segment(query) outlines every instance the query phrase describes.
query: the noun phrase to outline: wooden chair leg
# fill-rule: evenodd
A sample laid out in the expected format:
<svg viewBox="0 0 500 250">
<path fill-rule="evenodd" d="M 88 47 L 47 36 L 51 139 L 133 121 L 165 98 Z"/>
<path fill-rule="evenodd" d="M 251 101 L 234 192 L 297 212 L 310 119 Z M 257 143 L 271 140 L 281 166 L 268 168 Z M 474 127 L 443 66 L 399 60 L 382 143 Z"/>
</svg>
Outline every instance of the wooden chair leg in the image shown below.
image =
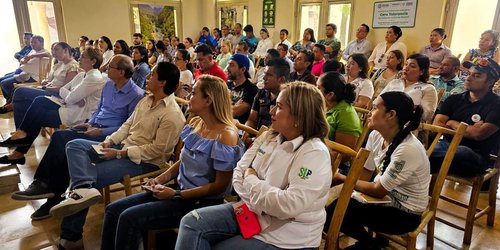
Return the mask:
<svg viewBox="0 0 500 250">
<path fill-rule="evenodd" d="M 465 228 L 464 233 L 463 244 L 468 245 L 470 245 L 471 241 L 473 228 L 475 219 L 476 209 L 479 197 L 481 187 L 482 179 L 483 178 L 479 178 L 474 181 L 472 188 L 467 215 L 465 223 Z"/>
<path fill-rule="evenodd" d="M 148 230 L 147 233 L 147 250 L 151 250 L 155 249 L 156 234 L 156 230 Z"/>
<path fill-rule="evenodd" d="M 496 198 L 498 185 L 500 172 L 497 172 L 496 174 L 491 177 L 490 185 L 489 190 L 489 209 L 487 217 L 487 225 L 490 226 L 494 226 L 495 217 L 496 211 Z"/>
<path fill-rule="evenodd" d="M 432 219 L 428 222 L 427 229 L 427 239 L 426 241 L 427 249 L 433 249 L 434 238 L 435 220 L 435 214 Z"/>
<path fill-rule="evenodd" d="M 417 241 L 416 237 L 408 237 L 406 238 L 407 242 L 407 250 L 416 250 L 416 239 Z"/>
<path fill-rule="evenodd" d="M 123 183 L 126 196 L 130 196 L 132 193 L 132 189 L 131 180 L 129 175 L 127 175 L 123 177 Z"/>
<path fill-rule="evenodd" d="M 107 206 L 110 202 L 110 187 L 108 186 L 104 187 L 103 189 L 104 205 Z"/>
</svg>

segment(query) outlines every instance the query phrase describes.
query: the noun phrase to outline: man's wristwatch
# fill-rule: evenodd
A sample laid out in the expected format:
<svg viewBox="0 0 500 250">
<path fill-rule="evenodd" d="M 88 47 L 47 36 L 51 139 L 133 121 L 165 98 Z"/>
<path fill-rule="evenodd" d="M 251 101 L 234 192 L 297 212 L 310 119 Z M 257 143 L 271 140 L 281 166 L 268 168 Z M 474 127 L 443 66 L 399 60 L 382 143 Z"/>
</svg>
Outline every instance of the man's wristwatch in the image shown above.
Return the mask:
<svg viewBox="0 0 500 250">
<path fill-rule="evenodd" d="M 116 159 L 121 159 L 122 158 L 121 151 L 119 150 L 117 150 Z"/>
<path fill-rule="evenodd" d="M 175 190 L 175 193 L 174 198 L 177 199 L 182 199 L 181 192 L 181 190 Z"/>
</svg>

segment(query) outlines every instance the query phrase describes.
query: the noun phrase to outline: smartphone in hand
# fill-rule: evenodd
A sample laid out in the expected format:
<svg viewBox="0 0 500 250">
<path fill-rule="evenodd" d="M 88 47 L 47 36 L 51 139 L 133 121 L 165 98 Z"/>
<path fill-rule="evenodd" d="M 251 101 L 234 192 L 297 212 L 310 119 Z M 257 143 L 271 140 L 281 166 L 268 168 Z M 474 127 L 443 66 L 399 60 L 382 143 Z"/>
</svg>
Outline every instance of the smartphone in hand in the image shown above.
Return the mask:
<svg viewBox="0 0 500 250">
<path fill-rule="evenodd" d="M 98 154 L 100 155 L 104 155 L 105 153 L 100 150 L 104 148 L 102 146 L 98 144 L 93 144 L 95 145 L 92 145 L 93 150 Z"/>
<path fill-rule="evenodd" d="M 260 233 L 261 229 L 258 219 L 255 213 L 251 211 L 245 203 L 241 202 L 233 205 L 235 216 L 237 220 L 240 230 L 244 239 L 249 239 L 256 235 Z"/>
</svg>

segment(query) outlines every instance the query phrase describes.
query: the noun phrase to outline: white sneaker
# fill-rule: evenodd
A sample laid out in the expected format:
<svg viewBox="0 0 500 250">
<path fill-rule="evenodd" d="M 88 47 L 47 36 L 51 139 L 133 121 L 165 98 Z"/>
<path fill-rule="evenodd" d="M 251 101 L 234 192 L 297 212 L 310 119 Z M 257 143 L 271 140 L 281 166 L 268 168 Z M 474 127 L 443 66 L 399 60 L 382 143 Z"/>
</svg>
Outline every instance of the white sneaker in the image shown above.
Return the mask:
<svg viewBox="0 0 500 250">
<path fill-rule="evenodd" d="M 66 199 L 58 204 L 51 208 L 50 213 L 53 216 L 65 217 L 74 214 L 99 202 L 101 198 L 101 194 L 97 189 L 93 188 L 82 188 L 76 189 L 71 191 L 67 194 Z"/>
</svg>

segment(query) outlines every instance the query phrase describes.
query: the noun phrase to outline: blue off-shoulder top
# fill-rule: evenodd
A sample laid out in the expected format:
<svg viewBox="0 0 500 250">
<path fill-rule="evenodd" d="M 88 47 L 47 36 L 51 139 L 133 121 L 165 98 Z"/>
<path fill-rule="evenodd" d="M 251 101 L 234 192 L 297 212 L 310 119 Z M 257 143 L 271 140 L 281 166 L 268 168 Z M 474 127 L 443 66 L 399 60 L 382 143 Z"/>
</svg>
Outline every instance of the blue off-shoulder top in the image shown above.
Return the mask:
<svg viewBox="0 0 500 250">
<path fill-rule="evenodd" d="M 177 180 L 180 186 L 181 190 L 189 189 L 208 184 L 215 181 L 216 171 L 231 171 L 235 168 L 237 163 L 243 155 L 245 151 L 244 143 L 239 138 L 237 146 L 231 146 L 223 144 L 216 139 L 209 139 L 202 137 L 198 134 L 193 132 L 193 127 L 186 125 L 181 133 L 181 138 L 184 142 L 184 146 L 181 152 L 181 161 L 179 169 L 179 174 Z M 231 185 L 229 185 L 227 190 L 223 193 L 219 195 L 208 197 L 206 198 L 215 199 L 222 198 L 231 192 Z"/>
</svg>

